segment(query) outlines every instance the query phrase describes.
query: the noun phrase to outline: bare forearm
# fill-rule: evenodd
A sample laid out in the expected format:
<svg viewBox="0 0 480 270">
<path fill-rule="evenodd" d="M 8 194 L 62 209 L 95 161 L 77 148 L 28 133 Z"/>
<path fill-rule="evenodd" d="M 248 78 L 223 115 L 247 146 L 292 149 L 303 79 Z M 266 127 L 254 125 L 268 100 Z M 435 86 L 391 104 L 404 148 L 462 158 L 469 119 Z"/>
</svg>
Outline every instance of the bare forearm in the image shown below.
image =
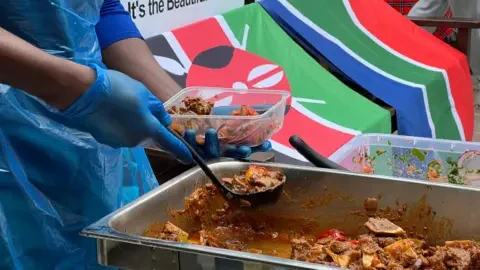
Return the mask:
<svg viewBox="0 0 480 270">
<path fill-rule="evenodd" d="M 110 69 L 114 69 L 124 73 L 141 82 L 161 100 L 165 101 L 177 93 L 181 89 L 178 85 L 159 65 L 154 58 L 146 43 L 142 39 L 136 38 L 131 38 L 122 40 L 111 45 L 104 49 L 102 54 L 103 56 L 104 62 Z"/>
<path fill-rule="evenodd" d="M 96 79 L 96 75 L 94 70 L 88 67 L 63 59 L 48 54 L 10 33 L 2 28 L 0 28 L 0 83 L 9 85 L 22 90 L 40 98 L 49 104 L 60 109 L 65 109 L 83 94 Z"/>
</svg>

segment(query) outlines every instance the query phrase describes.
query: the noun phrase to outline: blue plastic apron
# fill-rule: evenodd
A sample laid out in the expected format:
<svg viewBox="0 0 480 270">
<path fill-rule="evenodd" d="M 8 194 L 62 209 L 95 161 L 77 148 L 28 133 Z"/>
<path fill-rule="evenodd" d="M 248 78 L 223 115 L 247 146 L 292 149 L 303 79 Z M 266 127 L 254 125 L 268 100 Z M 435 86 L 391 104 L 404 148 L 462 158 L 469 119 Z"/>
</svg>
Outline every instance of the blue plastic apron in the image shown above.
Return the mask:
<svg viewBox="0 0 480 270">
<path fill-rule="evenodd" d="M 17 89 L 0 85 L 0 269 L 91 269 L 100 268 L 96 262 L 96 241 L 79 236 L 80 230 L 90 224 L 158 185 L 143 149 L 115 149 L 99 144 L 88 134 L 69 128 L 54 120 L 41 102 Z M 80 63 L 94 62 L 101 65 L 101 54 L 94 27 L 98 20 L 102 1 L 88 0 L 29 0 L 3 0 L 0 4 L 0 26 L 49 53 Z"/>
</svg>

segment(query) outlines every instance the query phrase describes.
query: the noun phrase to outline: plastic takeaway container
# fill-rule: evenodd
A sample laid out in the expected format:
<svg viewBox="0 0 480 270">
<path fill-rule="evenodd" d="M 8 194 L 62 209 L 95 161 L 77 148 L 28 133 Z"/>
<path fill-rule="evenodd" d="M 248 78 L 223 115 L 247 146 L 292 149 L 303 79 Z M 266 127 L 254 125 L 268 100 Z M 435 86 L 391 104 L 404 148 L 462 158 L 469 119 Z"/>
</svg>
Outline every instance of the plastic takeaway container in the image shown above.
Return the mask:
<svg viewBox="0 0 480 270">
<path fill-rule="evenodd" d="M 476 151 L 480 151 L 480 143 L 402 136 L 378 134 L 366 134 L 357 136 L 334 153 L 330 158 L 352 172 L 369 173 L 378 175 L 391 176 L 432 181 L 445 183 L 467 185 L 480 188 L 480 157 Z"/>
<path fill-rule="evenodd" d="M 193 98 L 200 97 L 204 100 L 214 102 L 213 115 L 190 115 L 170 114 L 172 121 L 172 126 L 183 131 L 187 128 L 196 130 L 197 136 L 203 137 L 206 130 L 210 128 L 216 129 L 219 133 L 220 143 L 240 146 L 243 145 L 252 147 L 260 145 L 270 139 L 283 125 L 287 101 L 291 94 L 287 91 L 275 90 L 231 89 L 225 88 L 203 87 L 189 87 L 181 91 L 165 103 L 165 108 L 170 110 L 173 106 L 180 107 L 184 107 L 183 100 L 187 97 Z M 242 105 L 246 105 L 256 110 L 260 114 L 253 116 L 232 116 L 233 110 L 238 110 Z"/>
</svg>

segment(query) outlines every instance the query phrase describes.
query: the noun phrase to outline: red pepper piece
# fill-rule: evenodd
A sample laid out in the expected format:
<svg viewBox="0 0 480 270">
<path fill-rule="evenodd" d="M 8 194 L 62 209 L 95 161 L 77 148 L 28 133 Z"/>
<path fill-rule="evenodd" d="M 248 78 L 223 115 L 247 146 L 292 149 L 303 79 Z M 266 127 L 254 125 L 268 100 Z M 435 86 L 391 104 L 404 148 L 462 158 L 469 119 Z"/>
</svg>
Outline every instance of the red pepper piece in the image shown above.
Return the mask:
<svg viewBox="0 0 480 270">
<path fill-rule="evenodd" d="M 319 234 L 318 238 L 320 239 L 325 238 L 330 236 L 331 237 L 335 240 L 341 241 L 345 241 L 346 239 L 343 233 L 340 231 L 333 229 L 329 230 L 328 230 L 320 234 Z"/>
</svg>

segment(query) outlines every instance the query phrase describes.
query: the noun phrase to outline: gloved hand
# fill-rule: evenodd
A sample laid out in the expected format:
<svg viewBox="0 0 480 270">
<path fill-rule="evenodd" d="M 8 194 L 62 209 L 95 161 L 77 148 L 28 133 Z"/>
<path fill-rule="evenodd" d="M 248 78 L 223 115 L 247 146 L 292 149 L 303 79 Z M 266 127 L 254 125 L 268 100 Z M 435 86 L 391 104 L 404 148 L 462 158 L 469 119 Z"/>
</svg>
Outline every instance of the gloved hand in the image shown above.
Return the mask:
<svg viewBox="0 0 480 270">
<path fill-rule="evenodd" d="M 165 110 L 161 102 L 149 103 L 150 100 L 156 99 L 153 95 L 144 85 L 122 73 L 116 71 L 103 69 L 96 65 L 93 65 L 97 73 L 97 80 L 77 101 L 64 111 L 59 113 L 62 117 L 67 119 L 67 124 L 81 130 L 88 132 L 99 142 L 116 148 L 121 147 L 134 147 L 147 140 L 152 139 L 163 149 L 169 152 L 183 162 L 188 163 L 192 162 L 192 157 L 186 146 L 165 128 L 171 124 L 171 118 Z"/>
<path fill-rule="evenodd" d="M 272 144 L 268 141 L 262 145 L 252 148 L 247 146 L 243 146 L 237 147 L 233 145 L 224 145 L 220 151 L 217 151 L 219 148 L 218 136 L 215 130 L 208 130 L 206 136 L 205 145 L 202 147 L 205 154 L 214 157 L 212 158 L 217 158 L 221 156 L 226 157 L 236 158 L 243 159 L 248 158 L 252 154 L 258 152 L 268 152 L 272 150 Z M 241 106 L 219 106 L 213 108 L 213 115 L 232 115 L 234 110 L 239 110 Z M 250 106 L 254 109 L 260 114 L 266 111 L 275 104 L 266 104 L 262 105 Z M 192 134 L 190 132 L 188 140 L 189 144 L 191 139 Z"/>
<path fill-rule="evenodd" d="M 215 158 L 224 157 L 229 157 L 237 159 L 243 159 L 247 158 L 252 154 L 256 152 L 266 152 L 271 151 L 272 147 L 271 143 L 268 141 L 262 145 L 253 148 L 246 146 L 241 146 L 237 147 L 233 145 L 226 145 L 220 146 L 218 135 L 216 130 L 212 128 L 207 130 L 205 134 L 205 142 L 203 145 L 197 144 L 196 138 L 196 134 L 194 130 L 186 130 L 184 136 L 185 140 L 191 145 L 192 145 L 197 152 L 206 160 Z"/>
<path fill-rule="evenodd" d="M 205 143 L 201 145 L 197 143 L 195 130 L 185 130 L 184 139 L 206 160 L 222 157 L 229 157 L 239 159 L 243 159 L 247 158 L 252 154 L 258 152 L 266 152 L 271 151 L 272 147 L 271 143 L 267 141 L 267 142 L 260 146 L 254 147 L 243 146 L 237 147 L 233 145 L 224 145 L 220 146 L 218 135 L 215 129 L 208 129 L 205 135 Z M 164 112 L 165 110 L 162 103 L 154 96 L 152 94 L 149 99 L 149 108 L 154 115 L 158 114 L 157 110 Z M 233 110 L 238 110 L 240 106 L 222 106 L 213 108 L 213 113 L 217 115 L 232 115 Z M 258 110 L 265 110 L 271 107 L 273 105 L 267 105 L 263 106 L 253 107 Z"/>
</svg>

